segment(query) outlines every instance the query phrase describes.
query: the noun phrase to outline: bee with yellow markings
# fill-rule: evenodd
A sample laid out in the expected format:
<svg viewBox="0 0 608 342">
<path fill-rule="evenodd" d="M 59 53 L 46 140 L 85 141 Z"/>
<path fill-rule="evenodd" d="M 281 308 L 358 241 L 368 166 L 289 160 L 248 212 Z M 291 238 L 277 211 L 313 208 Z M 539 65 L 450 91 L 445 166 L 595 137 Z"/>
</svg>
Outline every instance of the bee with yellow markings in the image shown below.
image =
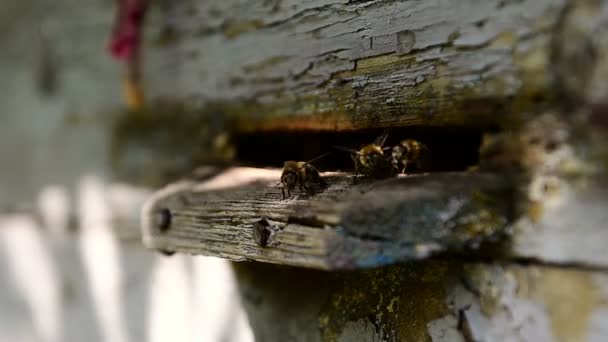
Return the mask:
<svg viewBox="0 0 608 342">
<path fill-rule="evenodd" d="M 314 193 L 315 187 L 325 187 L 327 184 L 325 180 L 320 176 L 319 172 L 311 163 L 329 154 L 327 153 L 317 157 L 309 161 L 286 161 L 284 164 L 281 176 L 280 182 L 282 194 L 282 198 L 285 199 L 285 189 L 287 192 L 288 197 L 291 197 L 291 189 L 292 191 L 297 185 L 301 191 L 305 191 L 310 194 Z"/>
<path fill-rule="evenodd" d="M 418 171 L 423 171 L 428 169 L 430 165 L 430 151 L 426 145 L 418 141 L 411 139 L 407 139 L 402 141 L 397 145 L 392 148 L 391 155 L 391 162 L 393 169 L 404 174 L 408 168 Z"/>
<path fill-rule="evenodd" d="M 352 153 L 351 157 L 354 163 L 356 176 L 360 174 L 368 177 L 379 178 L 390 176 L 392 172 L 390 164 L 385 156 L 384 151 L 388 149 L 383 146 L 389 134 L 385 133 L 377 138 L 373 143 L 364 146 L 358 150 L 337 146 L 335 148 Z"/>
</svg>

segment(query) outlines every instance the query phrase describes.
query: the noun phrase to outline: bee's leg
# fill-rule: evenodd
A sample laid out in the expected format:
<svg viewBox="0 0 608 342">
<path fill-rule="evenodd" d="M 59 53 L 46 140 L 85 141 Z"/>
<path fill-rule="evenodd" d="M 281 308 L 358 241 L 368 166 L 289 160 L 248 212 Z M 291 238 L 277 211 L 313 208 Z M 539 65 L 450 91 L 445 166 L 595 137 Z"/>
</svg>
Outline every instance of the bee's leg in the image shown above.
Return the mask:
<svg viewBox="0 0 608 342">
<path fill-rule="evenodd" d="M 355 164 L 355 173 L 354 182 L 355 184 L 359 182 L 359 177 L 364 175 L 364 174 L 361 170 L 361 166 L 357 161 Z"/>
<path fill-rule="evenodd" d="M 304 188 L 307 194 L 309 195 L 313 195 L 315 192 L 315 190 L 313 186 L 304 185 Z"/>
<path fill-rule="evenodd" d="M 392 160 L 393 166 L 393 168 L 397 174 L 402 173 L 404 172 L 405 168 L 406 167 L 402 167 L 403 163 L 402 159 L 400 158 L 398 159 L 394 159 Z"/>
<path fill-rule="evenodd" d="M 401 173 L 405 174 L 408 164 L 407 160 L 404 160 L 403 162 L 402 160 L 403 166 Z"/>
<path fill-rule="evenodd" d="M 312 186 L 318 185 L 317 186 L 323 187 L 327 185 L 326 181 L 320 175 L 318 172 L 314 172 L 316 173 L 312 173 Z"/>
<path fill-rule="evenodd" d="M 356 161 L 355 166 L 355 168 L 353 182 L 354 184 L 358 183 L 358 176 L 361 174 L 360 171 L 359 165 Z"/>
<path fill-rule="evenodd" d="M 323 177 L 319 176 L 318 178 L 318 182 L 320 186 L 325 187 L 329 184 L 327 182 L 324 178 L 323 180 Z"/>
<path fill-rule="evenodd" d="M 285 192 L 284 187 L 281 188 L 282 196 L 282 200 L 285 200 Z"/>
</svg>

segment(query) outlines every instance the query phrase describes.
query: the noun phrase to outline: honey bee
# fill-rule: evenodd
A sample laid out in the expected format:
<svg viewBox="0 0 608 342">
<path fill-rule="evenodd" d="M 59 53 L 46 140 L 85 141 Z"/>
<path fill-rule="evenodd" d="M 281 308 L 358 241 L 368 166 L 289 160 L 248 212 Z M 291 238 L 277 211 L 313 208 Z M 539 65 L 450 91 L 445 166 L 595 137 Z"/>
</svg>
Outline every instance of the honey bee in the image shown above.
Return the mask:
<svg viewBox="0 0 608 342">
<path fill-rule="evenodd" d="M 351 157 L 354 163 L 356 176 L 360 174 L 368 177 L 381 178 L 391 175 L 392 171 L 391 166 L 383 152 L 390 148 L 383 147 L 389 134 L 386 133 L 376 138 L 373 143 L 364 146 L 358 150 L 337 146 L 335 148 L 352 153 Z"/>
<path fill-rule="evenodd" d="M 325 180 L 320 176 L 319 172 L 311 163 L 329 154 L 327 153 L 317 157 L 309 161 L 286 161 L 284 164 L 281 176 L 280 182 L 282 194 L 282 198 L 285 199 L 285 189 L 287 192 L 288 197 L 291 197 L 291 192 L 298 184 L 300 191 L 305 191 L 310 194 L 314 192 L 316 186 L 325 187 L 327 184 Z"/>
<path fill-rule="evenodd" d="M 426 145 L 418 141 L 411 139 L 407 139 L 402 141 L 397 145 L 392 148 L 391 155 L 391 162 L 393 169 L 404 174 L 408 167 L 417 171 L 427 170 L 430 165 L 430 151 Z"/>
</svg>

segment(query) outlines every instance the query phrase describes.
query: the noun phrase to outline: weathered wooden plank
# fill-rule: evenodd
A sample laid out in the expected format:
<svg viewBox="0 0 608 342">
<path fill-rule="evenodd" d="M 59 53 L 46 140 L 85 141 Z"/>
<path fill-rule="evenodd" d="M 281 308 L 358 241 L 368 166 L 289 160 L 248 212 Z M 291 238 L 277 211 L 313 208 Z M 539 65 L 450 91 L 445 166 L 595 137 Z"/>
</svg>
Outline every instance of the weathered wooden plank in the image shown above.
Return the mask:
<svg viewBox="0 0 608 342">
<path fill-rule="evenodd" d="M 602 341 L 606 339 L 606 326 L 608 322 L 608 276 L 602 271 L 538 265 L 468 263 L 453 259 L 410 263 L 369 270 L 349 272 L 322 272 L 254 263 L 235 263 L 242 299 L 249 316 L 256 339 L 266 341 L 338 341 L 342 342 L 369 341 L 433 341 L 437 342 L 472 341 Z"/>
<path fill-rule="evenodd" d="M 557 45 L 553 44 L 561 31 L 554 29 L 566 14 L 579 8 L 591 17 L 599 16 L 601 4 L 592 1 L 572 2 L 558 0 L 494 1 L 345 1 L 337 0 L 249 2 L 230 0 L 220 3 L 193 0 L 169 3 L 162 12 L 165 23 L 165 46 L 154 46 L 155 54 L 148 63 L 150 86 L 155 97 L 176 99 L 203 104 L 209 112 L 220 112 L 237 117 L 242 130 L 310 129 L 341 130 L 374 127 L 414 125 L 487 125 L 553 98 L 556 93 L 551 62 Z"/>
<path fill-rule="evenodd" d="M 605 40 L 607 5 L 600 1 L 471 1 L 375 1 L 371 2 L 313 1 L 302 4 L 297 1 L 256 2 L 224 1 L 220 4 L 206 1 L 190 0 L 169 2 L 149 24 L 151 40 L 162 37 L 163 45 L 147 41 L 145 84 L 152 100 L 143 115 L 125 115 L 115 127 L 113 166 L 132 181 L 155 180 L 156 185 L 174 180 L 198 163 L 233 162 L 234 147 L 229 144 L 244 134 L 267 132 L 304 131 L 349 132 L 382 127 L 428 127 L 445 126 L 480 130 L 490 127 L 515 127 L 531 114 L 548 107 L 564 109 L 569 104 L 603 100 L 608 45 Z M 413 48 L 402 50 L 402 42 L 410 42 Z M 154 29 L 163 33 L 156 37 Z"/>
<path fill-rule="evenodd" d="M 416 1 L 340 2 L 327 1 L 259 3 L 228 0 L 220 3 L 196 0 L 167 2 L 161 8 L 153 5 L 147 22 L 144 81 L 150 99 L 164 98 L 193 105 L 195 114 L 165 110 L 175 121 L 160 119 L 143 139 L 133 127 L 144 124 L 135 117 L 130 135 L 113 124 L 117 117 L 108 113 L 121 108 L 120 80 L 122 69 L 102 52 L 112 25 L 113 3 L 80 6 L 74 0 L 61 0 L 48 7 L 33 7 L 19 3 L 3 5 L 0 40 L 5 48 L 1 53 L 0 107 L 5 114 L 0 133 L 0 153 L 11 161 L 1 164 L 3 204 L 30 201 L 40 188 L 49 183 L 74 187 L 81 175 L 93 173 L 107 176 L 118 170 L 122 179 L 153 179 L 149 183 L 166 182 L 184 174 L 199 160 L 207 160 L 207 138 L 217 136 L 201 118 L 208 118 L 223 130 L 235 133 L 224 121 L 232 115 L 254 119 L 254 123 L 239 122 L 239 130 L 284 128 L 355 129 L 362 127 L 418 124 L 487 125 L 484 116 L 497 117 L 506 112 L 520 113 L 530 107 L 516 95 L 539 99 L 553 95 L 559 86 L 588 99 L 596 99 L 605 93 L 605 23 L 606 4 L 600 1 L 562 1 L 554 0 L 513 2 L 495 1 L 483 2 Z M 49 92 L 41 91 L 37 80 L 44 78 L 40 70 L 52 75 L 56 89 Z M 403 43 L 414 32 L 416 40 L 410 53 L 396 51 L 398 35 Z M 199 144 L 205 148 L 178 159 L 176 152 Z M 343 38 L 348 50 L 322 55 L 329 48 L 341 44 Z M 247 65 L 267 59 L 277 62 L 255 68 Z M 358 45 L 364 41 L 389 41 L 366 48 Z M 178 129 L 180 119 L 193 129 Z M 247 82 L 229 82 L 235 74 Z M 157 38 L 174 36 L 163 45 Z M 286 54 L 285 61 L 267 56 Z M 166 135 L 168 140 L 155 139 L 155 134 Z M 110 151 L 119 151 L 120 157 L 108 156 Z M 131 114 L 124 113 L 117 118 L 121 121 Z M 422 74 L 425 82 L 414 82 Z M 299 78 L 297 70 L 304 70 L 310 66 Z M 350 65 L 354 70 L 338 71 Z M 289 119 L 274 122 L 272 117 Z M 23 153 L 14 153 L 16 144 Z M 550 80 L 557 70 L 560 77 Z M 267 96 L 263 88 L 272 88 Z"/>
<path fill-rule="evenodd" d="M 330 186 L 313 195 L 298 193 L 291 199 L 283 200 L 280 189 L 276 187 L 280 174 L 279 170 L 236 168 L 202 183 L 185 182 L 171 186 L 155 195 L 146 206 L 143 215 L 145 245 L 157 249 L 218 256 L 236 260 L 252 259 L 260 261 L 327 269 L 357 268 L 382 265 L 403 260 L 424 258 L 432 254 L 450 249 L 459 250 L 477 246 L 483 241 L 501 234 L 513 216 L 513 193 L 508 179 L 493 174 L 465 174 L 451 173 L 403 177 L 377 182 L 359 181 L 356 185 L 352 176 L 337 174 L 325 175 Z M 267 243 L 257 244 L 253 234 L 255 225 L 265 219 L 269 236 Z"/>
<path fill-rule="evenodd" d="M 278 181 L 279 171 L 243 169 L 240 173 L 234 170 L 200 185 L 193 183 L 184 184 L 172 193 L 160 192 L 144 216 L 152 214 L 148 211 L 165 204 L 169 207 L 187 208 L 193 219 L 175 224 L 176 231 L 187 228 L 188 234 L 174 240 L 173 231 L 163 235 L 147 230 L 152 247 L 180 250 L 189 238 L 187 252 L 217 255 L 225 248 L 230 250 L 229 257 L 325 268 L 337 267 L 338 260 L 345 255 L 348 262 L 354 261 L 357 266 L 369 266 L 425 256 L 428 252 L 444 250 L 452 241 L 439 239 L 439 246 L 433 243 L 432 235 L 446 225 L 436 216 L 447 210 L 452 195 L 459 193 L 459 186 L 485 189 L 485 194 L 493 187 L 507 186 L 508 181 L 497 176 L 466 174 L 433 174 L 396 180 L 397 187 L 391 191 L 381 190 L 376 197 L 359 191 L 372 193 L 391 186 L 391 182 L 353 184 L 346 176 L 330 175 L 331 185 L 327 190 L 312 197 L 298 194 L 293 201 L 281 201 L 280 189 L 274 188 Z M 499 154 L 491 154 L 487 145 L 482 148 L 482 169 L 527 171 L 510 185 L 517 189 L 517 196 L 499 198 L 504 204 L 512 200 L 512 216 L 508 219 L 510 235 L 499 251 L 490 251 L 511 258 L 535 259 L 550 263 L 586 265 L 596 267 L 608 267 L 606 216 L 604 208 L 608 200 L 605 184 L 607 168 L 606 157 L 607 138 L 604 132 L 592 129 L 586 121 L 580 121 L 577 125 L 567 124 L 556 115 L 543 115 L 529 122 L 520 129 L 503 133 L 492 140 L 502 140 Z M 274 251 L 273 240 L 267 249 L 256 246 L 251 231 L 252 223 L 266 216 L 285 238 L 293 239 L 295 230 L 310 238 L 298 237 L 288 250 L 298 252 L 290 255 L 286 250 Z M 211 245 L 216 249 L 210 250 L 200 238 L 206 234 L 208 224 L 216 225 L 220 233 Z M 484 215 L 471 218 L 481 220 L 476 229 L 486 226 L 496 229 L 504 223 Z M 309 253 L 307 261 L 294 262 L 297 253 Z M 404 222 L 416 227 L 410 231 L 401 229 Z M 437 202 L 425 196 L 430 193 L 441 197 Z M 396 200 L 408 204 L 406 209 L 394 204 Z M 319 231 L 324 225 L 340 228 Z M 466 191 L 457 195 L 465 197 L 475 193 Z M 206 203 L 213 200 L 228 201 L 217 204 Z M 438 190 L 437 183 L 445 187 Z M 360 254 L 351 259 L 355 251 Z M 356 194 L 349 198 L 349 191 Z"/>
</svg>

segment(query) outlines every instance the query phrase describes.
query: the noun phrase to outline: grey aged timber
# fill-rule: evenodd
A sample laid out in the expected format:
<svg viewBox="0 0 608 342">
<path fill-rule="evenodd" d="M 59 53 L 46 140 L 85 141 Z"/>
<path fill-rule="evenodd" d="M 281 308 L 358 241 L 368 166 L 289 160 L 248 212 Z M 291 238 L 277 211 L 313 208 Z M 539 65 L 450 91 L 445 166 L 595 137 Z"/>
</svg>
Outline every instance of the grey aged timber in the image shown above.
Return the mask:
<svg viewBox="0 0 608 342">
<path fill-rule="evenodd" d="M 504 119 L 516 109 L 523 110 L 556 95 L 551 59 L 559 54 L 563 31 L 553 30 L 570 13 L 579 7 L 586 10 L 595 6 L 587 2 L 571 6 L 563 0 L 515 1 L 450 1 L 442 0 L 420 1 L 272 1 L 256 2 L 231 0 L 219 2 L 197 1 L 171 2 L 163 12 L 165 32 L 164 44 L 150 49 L 149 69 L 153 92 L 160 97 L 213 105 L 209 110 L 237 117 L 242 129 L 312 128 L 329 130 L 366 128 L 372 126 L 435 125 L 482 125 Z M 594 67 L 591 62 L 579 66 L 579 75 L 587 75 L 581 71 Z M 585 40 L 564 41 L 571 47 L 583 45 Z M 592 28 L 598 20 L 589 18 Z"/>
<path fill-rule="evenodd" d="M 143 214 L 145 244 L 149 247 L 165 250 L 224 257 L 234 260 L 251 260 L 324 269 L 346 269 L 376 266 L 407 260 L 424 258 L 435 253 L 448 250 L 462 251 L 468 247 L 476 247 L 485 240 L 499 236 L 512 218 L 513 194 L 507 178 L 490 174 L 461 174 L 453 173 L 413 176 L 373 182 L 359 180 L 356 185 L 352 176 L 336 175 L 325 176 L 330 186 L 313 195 L 304 194 L 296 191 L 292 199 L 282 200 L 281 191 L 276 187 L 280 171 L 236 168 L 202 183 L 185 182 L 170 186 L 156 195 L 148 204 Z M 267 236 L 262 246 L 253 234 L 260 224 L 266 226 Z"/>
</svg>

